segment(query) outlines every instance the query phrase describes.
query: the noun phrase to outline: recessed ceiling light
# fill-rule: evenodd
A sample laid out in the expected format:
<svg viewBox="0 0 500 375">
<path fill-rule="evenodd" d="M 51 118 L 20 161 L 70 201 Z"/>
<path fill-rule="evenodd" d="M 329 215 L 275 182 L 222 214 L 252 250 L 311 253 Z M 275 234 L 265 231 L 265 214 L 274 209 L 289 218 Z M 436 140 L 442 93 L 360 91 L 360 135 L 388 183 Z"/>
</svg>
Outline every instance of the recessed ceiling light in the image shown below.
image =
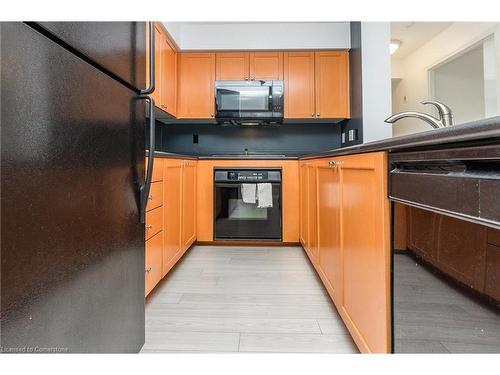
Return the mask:
<svg viewBox="0 0 500 375">
<path fill-rule="evenodd" d="M 391 55 L 400 47 L 402 42 L 398 40 L 391 40 L 390 44 L 389 49 Z"/>
</svg>

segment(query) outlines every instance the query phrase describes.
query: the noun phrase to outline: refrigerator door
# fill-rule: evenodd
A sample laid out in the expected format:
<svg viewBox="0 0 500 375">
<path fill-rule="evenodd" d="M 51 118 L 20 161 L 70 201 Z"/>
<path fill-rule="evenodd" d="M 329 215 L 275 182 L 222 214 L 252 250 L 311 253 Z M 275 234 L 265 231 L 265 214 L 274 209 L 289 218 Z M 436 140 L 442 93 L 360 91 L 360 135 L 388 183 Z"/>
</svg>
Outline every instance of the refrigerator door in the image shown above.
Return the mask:
<svg viewBox="0 0 500 375">
<path fill-rule="evenodd" d="M 139 90 L 146 87 L 146 36 L 146 22 L 38 22 L 42 27 L 55 36 L 68 44 L 98 64 Z"/>
<path fill-rule="evenodd" d="M 144 228 L 139 219 L 138 187 L 144 180 L 145 117 L 144 102 L 137 99 L 135 93 L 23 23 L 1 23 L 1 119 L 1 245 L 1 346 L 5 351 L 20 348 L 53 348 L 47 350 L 69 352 L 138 352 L 144 343 Z"/>
</svg>

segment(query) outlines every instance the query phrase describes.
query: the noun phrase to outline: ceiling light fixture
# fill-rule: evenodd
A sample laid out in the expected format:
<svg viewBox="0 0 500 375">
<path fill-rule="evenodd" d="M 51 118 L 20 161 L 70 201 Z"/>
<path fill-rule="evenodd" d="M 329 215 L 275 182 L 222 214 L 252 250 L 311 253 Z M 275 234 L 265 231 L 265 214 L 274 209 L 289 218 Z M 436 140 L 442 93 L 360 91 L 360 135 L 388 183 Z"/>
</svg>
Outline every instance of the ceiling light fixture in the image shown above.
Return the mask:
<svg viewBox="0 0 500 375">
<path fill-rule="evenodd" d="M 389 49 L 391 55 L 401 46 L 402 42 L 398 40 L 391 40 L 390 44 Z"/>
</svg>

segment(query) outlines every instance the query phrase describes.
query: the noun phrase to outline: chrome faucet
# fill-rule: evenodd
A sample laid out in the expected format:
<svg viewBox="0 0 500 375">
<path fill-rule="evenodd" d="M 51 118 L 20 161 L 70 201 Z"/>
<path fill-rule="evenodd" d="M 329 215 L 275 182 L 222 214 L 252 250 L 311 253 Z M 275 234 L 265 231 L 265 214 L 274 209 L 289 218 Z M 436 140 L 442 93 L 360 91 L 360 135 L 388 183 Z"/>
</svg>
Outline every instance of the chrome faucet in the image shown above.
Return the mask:
<svg viewBox="0 0 500 375">
<path fill-rule="evenodd" d="M 453 115 L 451 109 L 446 105 L 440 102 L 436 101 L 424 101 L 420 104 L 430 104 L 435 106 L 438 109 L 439 119 L 425 113 L 410 111 L 397 113 L 384 120 L 385 122 L 389 123 L 393 123 L 403 118 L 417 118 L 422 120 L 428 123 L 434 128 L 439 128 L 451 126 L 453 125 Z"/>
</svg>

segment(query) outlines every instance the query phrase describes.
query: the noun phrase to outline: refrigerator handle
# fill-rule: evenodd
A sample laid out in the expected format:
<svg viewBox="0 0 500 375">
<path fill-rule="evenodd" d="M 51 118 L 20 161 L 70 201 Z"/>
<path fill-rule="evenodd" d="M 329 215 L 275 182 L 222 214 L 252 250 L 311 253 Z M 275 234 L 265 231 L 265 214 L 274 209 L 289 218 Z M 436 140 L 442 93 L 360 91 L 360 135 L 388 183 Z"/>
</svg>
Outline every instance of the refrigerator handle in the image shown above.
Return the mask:
<svg viewBox="0 0 500 375">
<path fill-rule="evenodd" d="M 148 100 L 149 104 L 149 128 L 150 132 L 149 137 L 149 143 L 150 143 L 148 160 L 147 167 L 147 171 L 144 183 L 139 189 L 140 193 L 140 217 L 141 223 L 145 223 L 145 219 L 146 207 L 150 190 L 152 179 L 154 161 L 155 147 L 155 126 L 154 101 L 152 97 L 148 95 L 141 95 L 140 99 Z"/>
<path fill-rule="evenodd" d="M 155 73 L 154 75 L 155 69 L 155 35 L 154 22 L 149 21 L 149 87 L 145 89 L 140 91 L 140 95 L 148 95 L 154 92 L 155 88 Z"/>
</svg>

